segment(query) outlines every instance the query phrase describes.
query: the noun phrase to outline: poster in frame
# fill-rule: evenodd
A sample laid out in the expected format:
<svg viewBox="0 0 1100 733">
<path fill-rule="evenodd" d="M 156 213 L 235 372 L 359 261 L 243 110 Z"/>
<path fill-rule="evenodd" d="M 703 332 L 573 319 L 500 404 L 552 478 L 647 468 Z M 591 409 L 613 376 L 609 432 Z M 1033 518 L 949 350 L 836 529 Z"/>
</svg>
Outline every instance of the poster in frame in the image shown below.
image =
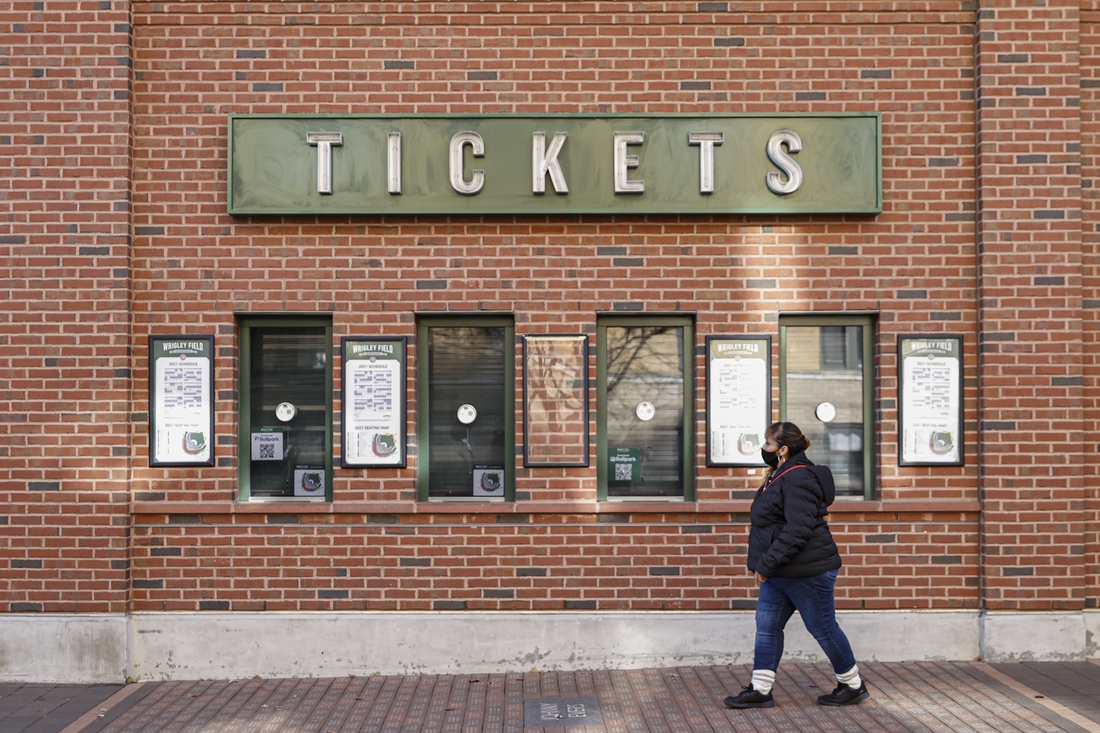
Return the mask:
<svg viewBox="0 0 1100 733">
<path fill-rule="evenodd" d="M 533 335 L 523 336 L 524 463 L 527 467 L 549 466 L 565 466 L 584 467 L 589 466 L 588 337 L 581 335 Z"/>
<path fill-rule="evenodd" d="M 771 420 L 771 337 L 767 335 L 736 336 L 716 335 L 706 337 L 706 466 L 763 467 L 760 450 L 764 442 L 764 433 Z"/>
<path fill-rule="evenodd" d="M 958 334 L 898 335 L 898 465 L 903 466 L 964 466 L 964 442 L 962 364 L 963 336 Z"/>
<path fill-rule="evenodd" d="M 154 467 L 187 466 L 214 466 L 214 335 L 149 335 L 149 466 Z"/>
<path fill-rule="evenodd" d="M 407 337 L 343 337 L 342 343 L 341 418 L 341 466 L 345 468 L 403 468 L 407 466 L 406 444 L 407 440 L 406 371 Z"/>
</svg>

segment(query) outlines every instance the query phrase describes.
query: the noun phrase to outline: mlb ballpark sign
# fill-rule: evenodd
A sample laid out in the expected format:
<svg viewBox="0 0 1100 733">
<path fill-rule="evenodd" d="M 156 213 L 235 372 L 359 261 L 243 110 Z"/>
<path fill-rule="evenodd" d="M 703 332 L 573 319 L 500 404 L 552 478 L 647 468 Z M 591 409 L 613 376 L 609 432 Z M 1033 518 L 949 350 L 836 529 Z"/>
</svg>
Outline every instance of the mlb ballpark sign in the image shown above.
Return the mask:
<svg viewBox="0 0 1100 733">
<path fill-rule="evenodd" d="M 774 116 L 464 115 L 377 116 L 231 115 L 229 119 L 229 213 L 235 215 L 270 214 L 774 214 L 873 214 L 881 212 L 881 119 L 877 114 L 809 115 Z"/>
</svg>

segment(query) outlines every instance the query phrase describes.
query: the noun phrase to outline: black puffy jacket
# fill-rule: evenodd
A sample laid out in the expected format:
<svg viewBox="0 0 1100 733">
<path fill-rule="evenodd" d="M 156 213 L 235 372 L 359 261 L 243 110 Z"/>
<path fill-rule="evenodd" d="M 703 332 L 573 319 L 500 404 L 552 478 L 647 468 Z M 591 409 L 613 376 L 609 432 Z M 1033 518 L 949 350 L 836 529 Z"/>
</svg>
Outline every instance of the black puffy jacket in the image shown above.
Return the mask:
<svg viewBox="0 0 1100 733">
<path fill-rule="evenodd" d="M 764 577 L 808 577 L 842 567 L 841 557 L 824 518 L 827 513 L 827 507 L 835 499 L 835 485 L 828 467 L 814 465 L 802 451 L 791 457 L 772 473 L 767 484 L 757 492 L 752 504 L 747 566 Z"/>
</svg>

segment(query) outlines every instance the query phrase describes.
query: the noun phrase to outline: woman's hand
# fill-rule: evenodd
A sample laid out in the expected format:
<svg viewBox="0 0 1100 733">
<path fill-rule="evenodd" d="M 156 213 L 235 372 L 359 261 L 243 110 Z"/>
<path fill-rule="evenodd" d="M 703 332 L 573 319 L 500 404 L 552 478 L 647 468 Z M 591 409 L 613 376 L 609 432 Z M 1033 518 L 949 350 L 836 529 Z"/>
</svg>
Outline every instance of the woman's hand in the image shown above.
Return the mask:
<svg viewBox="0 0 1100 733">
<path fill-rule="evenodd" d="M 755 580 L 758 584 L 762 584 L 768 580 L 757 572 L 754 572 L 753 575 Z"/>
</svg>

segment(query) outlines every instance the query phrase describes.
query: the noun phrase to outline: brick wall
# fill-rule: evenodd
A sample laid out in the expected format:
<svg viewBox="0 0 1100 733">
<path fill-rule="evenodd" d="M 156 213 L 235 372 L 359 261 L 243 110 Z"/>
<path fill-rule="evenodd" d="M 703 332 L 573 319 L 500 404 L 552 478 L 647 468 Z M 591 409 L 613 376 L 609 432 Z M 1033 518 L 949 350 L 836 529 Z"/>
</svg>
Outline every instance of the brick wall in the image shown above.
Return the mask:
<svg viewBox="0 0 1100 733">
<path fill-rule="evenodd" d="M 1098 596 L 1097 488 L 1084 486 L 1085 442 L 1096 444 L 1095 381 L 1082 350 L 1096 331 L 1090 304 L 1094 232 L 1081 233 L 1080 164 L 1090 171 L 1091 97 L 1075 108 L 1077 76 L 1095 77 L 1095 17 L 1056 5 L 1013 12 L 929 0 L 915 3 L 737 3 L 733 2 L 430 4 L 338 4 L 133 2 L 133 47 L 127 48 L 128 3 L 50 5 L 50 32 L 29 42 L 33 3 L 17 3 L 11 73 L 24 115 L 5 117 L 19 172 L 32 166 L 21 140 L 55 104 L 102 135 L 46 166 L 44 180 L 12 174 L 8 192 L 29 207 L 3 230 L 13 248 L 13 303 L 0 347 L 30 361 L 9 372 L 0 459 L 27 477 L 12 482 L 10 524 L 0 528 L 13 561 L 37 529 L 69 536 L 87 514 L 105 517 L 123 552 L 95 580 L 125 581 L 126 490 L 131 497 L 134 610 L 390 609 L 705 609 L 750 607 L 755 590 L 742 568 L 748 501 L 759 475 L 703 465 L 703 358 L 697 356 L 697 501 L 678 513 L 666 506 L 597 504 L 595 468 L 516 468 L 516 504 L 456 508 L 416 503 L 415 449 L 407 469 L 335 470 L 333 505 L 286 508 L 237 504 L 237 312 L 330 312 L 336 335 L 410 336 L 410 374 L 415 373 L 415 313 L 483 310 L 515 313 L 516 334 L 594 332 L 597 312 L 694 312 L 697 347 L 710 334 L 778 333 L 778 312 L 875 311 L 879 502 L 838 506 L 832 521 L 848 567 L 837 596 L 845 608 L 1079 608 Z M 229 217 L 225 212 L 227 114 L 256 113 L 693 113 L 878 112 L 882 114 L 884 212 L 878 216 L 740 217 Z M 216 334 L 216 466 L 207 468 L 148 468 L 148 335 Z M 966 467 L 897 467 L 897 334 L 964 334 Z M 76 336 L 76 324 L 105 341 L 56 383 L 43 370 L 52 333 Z M 32 76 L 39 53 L 50 45 L 87 89 Z M 58 587 L 59 599 L 79 597 L 64 568 L 16 567 L 3 571 Z M 70 159 L 117 140 L 124 148 L 85 176 L 62 175 Z M 87 393 L 113 410 L 88 426 L 63 417 Z M 77 64 L 78 28 L 96 23 L 100 45 Z M 59 451 L 69 429 L 90 443 L 67 458 L 52 459 L 48 443 Z M 127 143 L 127 54 L 132 61 L 132 160 Z M 104 228 L 66 230 L 70 208 Z M 68 301 L 73 332 L 43 304 Z M 409 380 L 410 434 L 415 435 L 415 385 Z M 986 509 L 987 540 L 980 541 L 979 508 Z M 131 291 L 109 287 L 132 271 Z M 1064 434 L 1075 448 L 1050 450 Z"/>
<path fill-rule="evenodd" d="M 744 513 L 555 514 L 548 511 L 526 514 L 455 514 L 422 518 L 389 514 L 236 512 L 181 515 L 141 513 L 134 526 L 134 611 L 463 610 L 712 610 L 753 608 L 757 589 L 742 581 L 748 518 Z M 838 593 L 838 607 L 852 609 L 973 609 L 978 580 L 974 515 L 908 512 L 897 518 L 841 511 L 835 524 L 838 542 L 847 549 L 846 579 Z"/>
<path fill-rule="evenodd" d="M 897 13 L 884 3 L 863 14 L 825 6 L 803 14 L 746 13 L 727 3 L 571 4 L 569 13 L 525 4 L 427 7 L 415 17 L 344 5 L 329 13 L 290 13 L 280 4 L 256 4 L 254 14 L 196 15 L 194 4 L 135 5 L 135 401 L 147 394 L 145 334 L 190 331 L 218 334 L 218 467 L 192 471 L 135 469 L 135 609 L 623 609 L 747 607 L 755 592 L 742 567 L 748 493 L 759 479 L 742 470 L 706 468 L 698 455 L 697 505 L 690 511 L 596 505 L 596 468 L 517 468 L 517 505 L 447 511 L 414 503 L 416 468 L 336 471 L 333 507 L 278 515 L 236 505 L 234 311 L 331 312 L 337 335 L 415 335 L 415 312 L 493 310 L 515 313 L 517 333 L 593 332 L 598 311 L 697 312 L 697 340 L 714 333 L 777 333 L 777 311 L 880 310 L 881 495 L 903 511 L 839 510 L 833 522 L 847 549 L 849 569 L 840 603 L 853 608 L 977 608 L 977 517 L 973 509 L 934 508 L 943 500 L 974 502 L 977 497 L 974 443 L 964 469 L 897 468 L 894 355 L 897 332 L 962 332 L 966 335 L 967 415 L 976 412 L 973 15 L 932 4 L 923 12 Z M 548 112 L 831 112 L 883 112 L 886 211 L 878 217 L 687 217 L 548 219 L 543 217 L 234 219 L 224 214 L 226 114 L 233 112 L 385 113 Z M 698 410 L 702 416 L 703 360 L 697 362 Z M 140 467 L 146 435 L 137 431 L 134 462 Z"/>
<path fill-rule="evenodd" d="M 129 298 L 130 260 L 130 22 L 127 2 L 27 2 L 17 1 L 0 8 L 0 192 L 0 279 L 4 302 L 0 315 L 0 574 L 5 590 L 4 611 L 125 611 L 128 585 L 128 488 L 131 382 Z"/>
<path fill-rule="evenodd" d="M 1097 134 L 1100 130 L 1099 104 L 1100 76 L 1100 9 L 1093 3 L 1081 12 L 1080 52 L 1081 64 L 1081 122 L 1082 130 L 1081 155 L 1082 213 L 1082 325 L 1084 430 L 1083 443 L 1085 546 L 1085 604 L 1087 608 L 1097 608 L 1100 595 L 1100 483 L 1093 478 L 1100 473 L 1100 461 L 1097 448 L 1100 444 L 1100 375 L 1094 355 L 1100 346 L 1100 275 L 1098 253 L 1100 216 L 1097 211 L 1098 183 L 1100 176 L 1100 161 L 1097 157 Z"/>
<path fill-rule="evenodd" d="M 983 471 L 983 572 L 986 604 L 989 609 L 1080 610 L 1084 601 L 1084 490 L 1082 308 L 1082 244 L 1080 64 L 1080 23 L 1077 3 L 1056 2 L 1008 9 L 991 2 L 978 12 L 978 102 L 979 240 L 980 370 L 982 386 L 979 403 Z"/>
</svg>

